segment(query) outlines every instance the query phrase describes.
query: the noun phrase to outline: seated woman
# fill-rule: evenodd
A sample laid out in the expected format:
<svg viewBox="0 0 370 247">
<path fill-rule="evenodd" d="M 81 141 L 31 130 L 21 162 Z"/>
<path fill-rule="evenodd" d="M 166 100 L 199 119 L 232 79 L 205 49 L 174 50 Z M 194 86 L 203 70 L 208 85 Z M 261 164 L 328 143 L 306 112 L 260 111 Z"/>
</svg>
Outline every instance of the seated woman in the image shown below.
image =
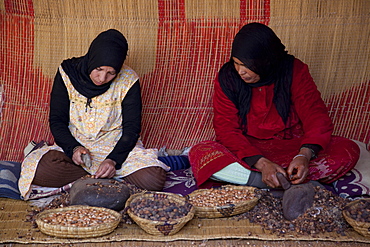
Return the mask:
<svg viewBox="0 0 370 247">
<path fill-rule="evenodd" d="M 307 65 L 285 51 L 285 47 L 273 31 L 265 25 L 258 23 L 251 23 L 244 26 L 236 35 L 233 41 L 230 60 L 222 66 L 214 82 L 214 96 L 213 100 L 214 112 L 214 128 L 216 136 L 216 141 L 208 141 L 202 142 L 192 147 L 189 153 L 189 158 L 198 187 L 205 187 L 205 183 L 209 178 L 235 184 L 255 186 L 260 188 L 269 187 L 274 188 L 282 186 L 276 175 L 279 171 L 293 184 L 298 184 L 313 180 L 317 180 L 323 183 L 330 183 L 341 177 L 354 167 L 359 157 L 359 148 L 356 143 L 348 139 L 332 135 L 333 125 L 321 96 L 309 72 Z"/>
<path fill-rule="evenodd" d="M 62 187 L 88 174 L 92 175 L 96 178 L 107 178 L 120 177 L 146 190 L 159 190 L 163 188 L 168 167 L 157 159 L 156 150 L 144 148 L 139 137 L 141 130 L 141 113 L 142 107 L 140 86 L 138 75 L 130 68 L 124 64 L 128 49 L 128 45 L 124 36 L 118 30 L 110 29 L 99 34 L 92 42 L 86 55 L 81 57 L 64 60 L 57 71 L 51 93 L 49 122 L 51 131 L 55 141 L 55 145 L 42 148 L 35 151 L 28 155 L 22 163 L 21 177 L 19 181 L 19 185 L 22 195 L 26 200 L 29 195 L 31 184 L 47 187 Z M 81 154 L 90 155 L 91 164 L 85 164 Z"/>
</svg>

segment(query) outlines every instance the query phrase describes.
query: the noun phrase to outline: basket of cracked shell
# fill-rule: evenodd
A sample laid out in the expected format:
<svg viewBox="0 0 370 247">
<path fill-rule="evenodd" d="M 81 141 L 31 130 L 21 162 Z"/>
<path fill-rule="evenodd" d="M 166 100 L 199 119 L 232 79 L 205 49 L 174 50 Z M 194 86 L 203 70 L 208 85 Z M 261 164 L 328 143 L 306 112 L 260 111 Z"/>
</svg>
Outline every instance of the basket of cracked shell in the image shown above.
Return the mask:
<svg viewBox="0 0 370 247">
<path fill-rule="evenodd" d="M 120 213 L 110 209 L 99 207 L 76 205 L 62 208 L 52 209 L 46 210 L 40 213 L 36 217 L 36 222 L 41 232 L 48 235 L 63 238 L 86 238 L 102 236 L 111 233 L 118 225 L 122 217 Z"/>
<path fill-rule="evenodd" d="M 366 199 L 361 199 L 355 200 L 347 204 L 343 210 L 342 213 L 347 222 L 360 234 L 366 237 L 370 237 L 370 198 L 364 198 Z"/>
<path fill-rule="evenodd" d="M 127 213 L 135 222 L 138 225 L 145 231 L 150 234 L 160 236 L 169 236 L 174 234 L 181 230 L 185 224 L 193 218 L 194 214 L 194 207 L 189 203 L 185 197 L 173 193 L 163 192 L 153 192 L 149 191 L 131 195 L 126 204 Z"/>
<path fill-rule="evenodd" d="M 194 191 L 187 196 L 190 203 L 194 205 L 195 209 L 195 217 L 202 218 L 212 218 L 229 217 L 246 212 L 250 210 L 257 204 L 260 197 L 255 191 L 258 188 L 249 186 L 242 186 L 226 185 L 217 188 L 205 189 L 199 189 Z"/>
</svg>

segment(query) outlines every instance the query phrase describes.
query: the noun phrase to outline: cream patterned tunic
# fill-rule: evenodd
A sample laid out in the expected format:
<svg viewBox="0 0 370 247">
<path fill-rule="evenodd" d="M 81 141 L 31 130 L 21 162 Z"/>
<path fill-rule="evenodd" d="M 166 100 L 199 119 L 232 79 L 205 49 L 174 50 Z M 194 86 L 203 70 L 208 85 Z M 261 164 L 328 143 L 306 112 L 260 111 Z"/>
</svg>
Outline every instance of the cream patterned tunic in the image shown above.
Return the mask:
<svg viewBox="0 0 370 247">
<path fill-rule="evenodd" d="M 109 89 L 103 94 L 92 98 L 90 106 L 86 106 L 86 98 L 77 91 L 73 86 L 68 76 L 60 65 L 59 70 L 67 89 L 70 101 L 70 122 L 69 127 L 70 131 L 76 140 L 89 150 L 91 154 L 92 164 L 90 168 L 82 167 L 91 174 L 95 174 L 98 168 L 101 163 L 113 149 L 120 138 L 122 134 L 122 110 L 121 103 L 132 85 L 138 80 L 138 76 L 132 69 L 125 65 L 123 65 L 122 69 L 112 83 Z M 165 164 L 158 160 L 158 149 L 145 149 L 139 139 L 134 149 L 129 153 L 128 157 L 120 169 L 116 171 L 116 177 L 123 177 L 143 168 L 153 166 L 160 166 L 167 171 L 170 169 Z M 52 149 L 62 151 L 59 146 L 53 145 L 35 151 L 28 155 L 22 163 L 21 176 L 19 182 L 19 187 L 21 194 L 25 200 L 28 199 L 31 192 L 31 186 L 36 170 L 39 161 L 45 153 Z"/>
</svg>

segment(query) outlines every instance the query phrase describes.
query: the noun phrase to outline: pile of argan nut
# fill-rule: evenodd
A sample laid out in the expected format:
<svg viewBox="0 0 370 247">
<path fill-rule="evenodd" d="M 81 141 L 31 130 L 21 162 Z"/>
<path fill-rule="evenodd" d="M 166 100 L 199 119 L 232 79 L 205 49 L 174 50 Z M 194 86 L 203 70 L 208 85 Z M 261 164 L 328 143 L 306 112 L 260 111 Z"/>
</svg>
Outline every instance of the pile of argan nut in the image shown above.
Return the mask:
<svg viewBox="0 0 370 247">
<path fill-rule="evenodd" d="M 186 202 L 181 205 L 175 201 L 168 198 L 163 198 L 159 200 L 154 199 L 149 197 L 143 197 L 132 201 L 130 204 L 130 208 L 134 214 L 142 218 L 155 221 L 165 221 L 178 219 L 183 217 L 188 214 L 192 204 Z"/>
<path fill-rule="evenodd" d="M 189 198 L 189 202 L 195 206 L 200 207 L 209 207 L 222 206 L 230 204 L 236 204 L 253 199 L 256 195 L 255 193 L 249 190 L 244 190 L 236 189 L 232 187 L 221 187 L 219 188 L 213 188 L 206 190 L 202 193 L 192 195 L 190 194 Z"/>
<path fill-rule="evenodd" d="M 115 216 L 108 212 L 100 209 L 92 208 L 74 208 L 76 209 L 71 209 L 63 211 L 50 213 L 42 217 L 41 220 L 45 223 L 54 225 L 58 225 L 70 227 L 90 227 L 105 223 L 111 223 L 117 220 Z"/>
<path fill-rule="evenodd" d="M 355 220 L 361 222 L 363 222 L 370 223 L 370 199 L 360 199 L 354 204 L 350 207 L 346 207 L 346 209 L 348 212 L 350 217 Z"/>
<path fill-rule="evenodd" d="M 330 191 L 318 186 L 315 189 L 314 203 L 312 207 L 308 209 L 305 213 L 294 220 L 290 221 L 284 218 L 282 206 L 282 197 L 275 197 L 268 191 L 263 190 L 259 191 L 261 197 L 258 203 L 254 208 L 247 212 L 234 217 L 238 219 L 249 219 L 250 222 L 261 225 L 264 229 L 269 230 L 278 235 L 283 235 L 291 233 L 296 233 L 304 235 L 315 235 L 327 232 L 333 232 L 338 234 L 345 235 L 346 230 L 351 227 L 346 221 L 342 215 L 342 211 L 344 208 L 350 201 L 349 199 L 345 199 L 334 194 Z"/>
</svg>

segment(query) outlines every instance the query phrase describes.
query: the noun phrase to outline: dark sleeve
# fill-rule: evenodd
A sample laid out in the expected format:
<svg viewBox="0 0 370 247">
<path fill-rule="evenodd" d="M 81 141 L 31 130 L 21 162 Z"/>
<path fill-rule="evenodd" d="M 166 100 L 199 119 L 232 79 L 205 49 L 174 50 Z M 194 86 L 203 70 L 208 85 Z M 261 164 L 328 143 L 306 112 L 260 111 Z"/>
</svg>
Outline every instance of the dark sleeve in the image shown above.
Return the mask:
<svg viewBox="0 0 370 247">
<path fill-rule="evenodd" d="M 317 158 L 317 154 L 322 150 L 322 147 L 320 145 L 314 144 L 303 144 L 301 147 L 301 148 L 306 147 L 304 148 L 308 148 L 310 149 L 312 153 L 312 157 L 311 159 Z"/>
<path fill-rule="evenodd" d="M 254 166 L 257 162 L 257 161 L 264 156 L 261 155 L 253 155 L 255 156 L 246 157 L 242 159 L 244 162 L 248 164 L 251 168 L 255 168 Z"/>
<path fill-rule="evenodd" d="M 108 158 L 113 160 L 117 163 L 116 165 L 116 169 L 120 169 L 123 163 L 127 158 L 129 153 L 135 146 L 137 142 L 140 135 L 141 129 L 141 118 L 142 106 L 140 84 L 138 80 L 130 89 L 122 102 L 122 122 L 123 132 L 121 137 L 112 151 L 107 157 Z"/>
<path fill-rule="evenodd" d="M 72 135 L 68 127 L 69 123 L 69 116 L 70 102 L 67 89 L 59 72 L 59 70 L 55 77 L 51 93 L 50 101 L 49 120 L 50 129 L 52 134 L 54 138 L 55 143 L 62 148 L 66 155 L 71 158 L 73 154 L 73 148 L 77 146 L 81 145 Z"/>
</svg>

